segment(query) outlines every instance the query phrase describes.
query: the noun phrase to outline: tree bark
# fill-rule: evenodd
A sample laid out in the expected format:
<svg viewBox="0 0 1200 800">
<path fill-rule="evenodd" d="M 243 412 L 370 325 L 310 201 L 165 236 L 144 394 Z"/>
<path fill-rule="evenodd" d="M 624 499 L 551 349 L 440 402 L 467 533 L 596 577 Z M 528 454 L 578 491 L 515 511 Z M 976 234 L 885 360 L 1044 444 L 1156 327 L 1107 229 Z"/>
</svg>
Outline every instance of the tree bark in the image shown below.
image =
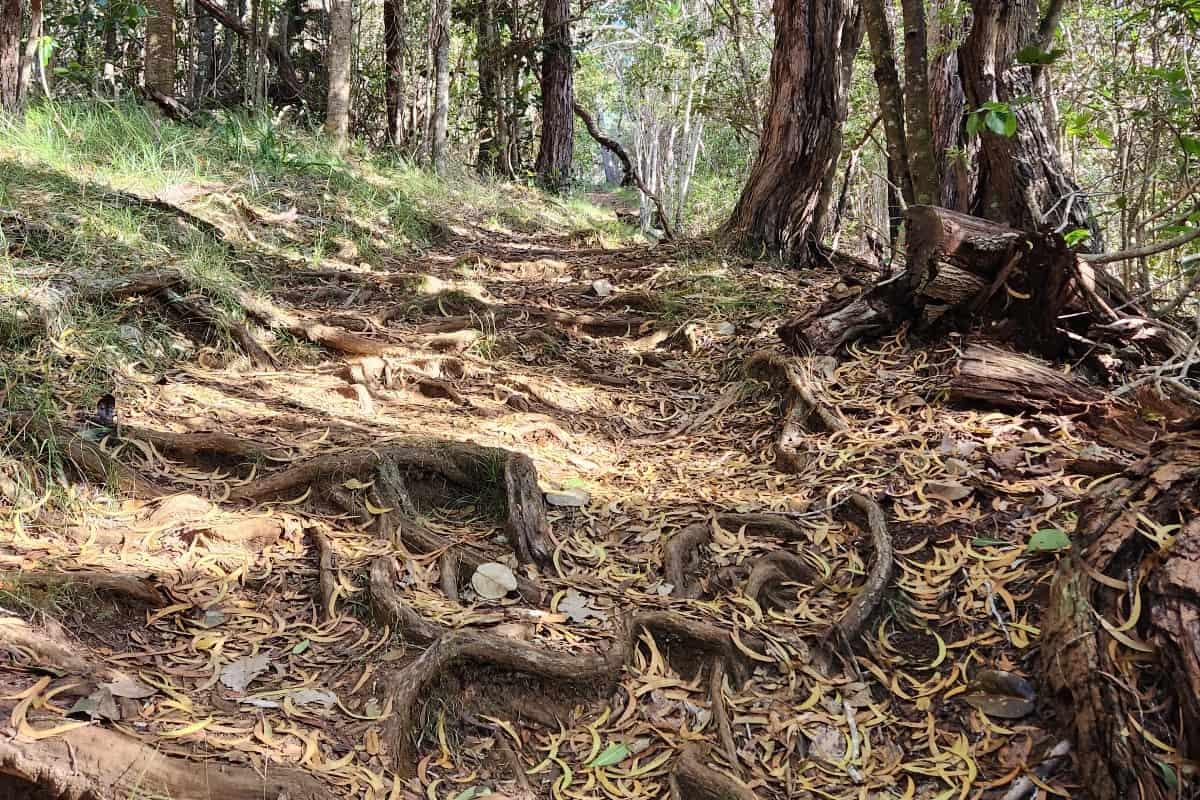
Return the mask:
<svg viewBox="0 0 1200 800">
<path fill-rule="evenodd" d="M 722 233 L 727 239 L 744 246 L 795 258 L 815 246 L 811 228 L 819 205 L 823 181 L 838 156 L 841 128 L 845 118 L 844 69 L 831 69 L 829 65 L 842 65 L 846 50 L 856 50 L 861 34 L 854 0 L 774 0 L 775 36 L 770 77 L 771 88 L 765 123 L 756 160 L 736 206 Z"/>
<path fill-rule="evenodd" d="M 912 183 L 913 197 L 916 203 L 929 205 L 939 202 L 940 184 L 938 165 L 934 150 L 928 60 L 928 38 L 926 18 L 926 5 L 924 0 L 901 0 L 904 25 L 905 79 L 905 99 L 904 106 L 907 128 L 907 143 L 910 162 L 909 167 Z"/>
<path fill-rule="evenodd" d="M 570 184 L 573 152 L 573 71 L 569 0 L 543 0 L 543 52 L 541 76 L 542 106 L 542 124 L 538 155 L 535 164 L 535 171 L 541 184 L 552 191 L 562 191 Z"/>
<path fill-rule="evenodd" d="M 405 56 L 405 13 L 404 0 L 383 0 L 385 53 L 385 90 L 387 143 L 393 147 L 402 147 L 404 138 L 405 82 L 406 71 Z"/>
<path fill-rule="evenodd" d="M 18 94 L 19 102 L 22 107 L 28 104 L 35 70 L 42 68 L 39 62 L 40 54 L 40 41 L 43 35 L 43 0 L 30 0 L 29 10 L 30 24 L 29 31 L 22 57 Z"/>
<path fill-rule="evenodd" d="M 449 105 L 451 0 L 435 0 L 433 9 L 432 34 L 433 67 L 435 75 L 432 117 L 430 121 L 430 156 L 433 168 L 439 174 L 445 171 L 447 152 L 447 132 Z"/>
<path fill-rule="evenodd" d="M 174 0 L 153 0 L 148 5 L 148 15 L 146 21 L 146 34 L 144 76 L 145 87 L 169 97 L 175 96 L 176 49 L 175 44 L 175 17 Z"/>
<path fill-rule="evenodd" d="M 21 37 L 22 0 L 2 0 L 0 16 L 0 110 L 14 112 L 19 111 L 20 101 L 19 87 L 20 83 L 21 57 L 20 41 Z"/>
<path fill-rule="evenodd" d="M 478 66 L 479 100 L 477 127 L 480 138 L 477 167 L 480 174 L 492 174 L 498 171 L 501 163 L 502 153 L 500 148 L 502 127 L 499 94 L 501 84 L 498 67 L 500 43 L 496 15 L 495 0 L 480 0 L 476 21 L 476 54 Z"/>
<path fill-rule="evenodd" d="M 1032 67 L 1015 63 L 1015 55 L 1023 46 L 1039 43 L 1038 4 L 1027 0 L 975 0 L 973 22 L 959 55 L 968 109 L 978 109 L 988 102 L 1007 104 L 1018 120 L 1015 134 L 1009 138 L 980 127 L 979 171 L 970 208 L 973 214 L 1029 231 L 1048 225 L 1064 230 L 1084 229 L 1093 233 L 1088 249 L 1101 250 L 1099 231 L 1088 200 L 1065 169 L 1042 103 L 1028 98 L 1039 96 Z"/>
<path fill-rule="evenodd" d="M 330 40 L 328 56 L 328 88 L 325 129 L 338 148 L 345 147 L 349 129 L 350 91 L 352 56 L 353 0 L 330 0 Z"/>
<path fill-rule="evenodd" d="M 894 59 L 895 46 L 891 24 L 883 0 L 863 0 L 863 11 L 880 101 L 880 110 L 884 131 L 891 178 L 900 186 L 902 197 L 907 205 L 913 204 L 913 186 L 909 169 L 906 137 L 903 94 Z"/>
<path fill-rule="evenodd" d="M 197 39 L 197 53 L 194 80 L 191 90 L 193 99 L 192 104 L 193 108 L 199 108 L 207 94 L 213 90 L 217 72 L 217 61 L 215 21 L 210 15 L 200 12 L 200 6 L 193 2 L 196 15 L 195 24 Z"/>
<path fill-rule="evenodd" d="M 1196 777 L 1179 766 L 1200 758 L 1200 526 L 1193 510 L 1200 499 L 1200 442 L 1194 429 L 1166 436 L 1153 446 L 1153 452 L 1114 478 L 1099 484 L 1081 501 L 1070 554 L 1060 560 L 1042 624 L 1041 665 L 1059 715 L 1074 739 L 1084 794 L 1100 800 L 1140 797 L 1156 800 L 1194 795 Z"/>
</svg>

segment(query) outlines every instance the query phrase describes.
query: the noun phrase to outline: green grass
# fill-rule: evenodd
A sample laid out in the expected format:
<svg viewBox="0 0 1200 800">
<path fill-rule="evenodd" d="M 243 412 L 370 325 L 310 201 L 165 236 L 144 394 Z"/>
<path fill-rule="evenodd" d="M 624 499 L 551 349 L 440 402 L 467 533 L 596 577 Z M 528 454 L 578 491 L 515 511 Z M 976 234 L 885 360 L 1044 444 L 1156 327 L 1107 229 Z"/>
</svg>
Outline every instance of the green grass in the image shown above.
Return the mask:
<svg viewBox="0 0 1200 800">
<path fill-rule="evenodd" d="M 245 321 L 239 295 L 267 293 L 274 270 L 324 264 L 340 255 L 378 269 L 393 259 L 412 262 L 429 246 L 434 223 L 442 221 L 508 230 L 594 236 L 613 243 L 631 234 L 607 211 L 577 198 L 550 198 L 531 186 L 483 181 L 462 171 L 439 177 L 396 157 L 354 149 L 339 155 L 319 133 L 276 124 L 265 114 L 223 113 L 210 115 L 199 125 L 173 124 L 134 102 L 89 101 L 34 105 L 20 121 L 0 117 L 0 361 L 0 409 L 41 421 L 41 430 L 91 408 L 102 393 L 120 393 L 131 377 L 148 380 L 196 356 L 199 346 L 212 346 L 238 357 L 221 325 L 212 339 L 189 340 L 176 318 L 157 303 L 137 298 L 113 302 L 81 300 L 77 287 L 92 281 L 165 268 L 179 270 L 187 280 L 186 292 L 199 292 L 226 320 Z M 226 241 L 168 211 L 129 201 L 120 191 L 148 196 L 189 186 L 198 188 L 187 208 L 205 220 L 236 231 L 253 229 L 254 242 L 242 236 Z M 310 344 L 277 334 L 270 347 L 282 361 L 310 361 L 316 354 Z M 0 459 L 54 447 L 30 436 L 4 436 Z M 255 216 L 292 210 L 301 215 L 298 224 L 255 223 Z M 54 481 L 55 459 L 47 458 L 43 481 Z"/>
<path fill-rule="evenodd" d="M 790 307 L 783 289 L 769 284 L 762 275 L 737 273 L 717 260 L 710 258 L 701 259 L 681 265 L 662 277 L 659 283 L 664 287 L 659 291 L 664 318 L 672 320 L 703 318 L 734 321 L 759 317 L 780 316 Z"/>
</svg>

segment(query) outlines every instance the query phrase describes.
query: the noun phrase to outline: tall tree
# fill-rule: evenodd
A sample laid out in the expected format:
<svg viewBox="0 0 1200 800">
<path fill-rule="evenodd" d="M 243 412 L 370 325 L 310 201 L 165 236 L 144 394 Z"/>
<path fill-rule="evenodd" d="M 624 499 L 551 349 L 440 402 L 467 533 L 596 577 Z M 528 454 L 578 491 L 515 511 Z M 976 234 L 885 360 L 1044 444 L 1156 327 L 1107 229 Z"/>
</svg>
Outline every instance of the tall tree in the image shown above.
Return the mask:
<svg viewBox="0 0 1200 800">
<path fill-rule="evenodd" d="M 883 0 L 863 0 L 863 11 L 879 97 L 888 158 L 889 174 L 900 187 L 904 201 L 908 204 L 913 203 L 913 190 L 908 161 L 903 92 L 895 62 L 895 46 L 892 24 Z"/>
<path fill-rule="evenodd" d="M 328 90 L 325 128 L 328 134 L 337 146 L 344 146 L 348 135 L 349 125 L 350 91 L 352 52 L 353 0 L 330 0 L 330 40 L 328 58 Z"/>
<path fill-rule="evenodd" d="M 431 43 L 433 54 L 435 78 L 432 115 L 430 121 L 430 157 L 435 171 L 441 174 L 445 170 L 447 155 L 447 136 L 449 109 L 451 0 L 435 0 L 431 28 Z"/>
<path fill-rule="evenodd" d="M 480 139 L 477 167 L 481 174 L 496 173 L 501 163 L 502 126 L 500 94 L 501 84 L 499 65 L 500 42 L 495 0 L 479 0 L 476 16 L 476 55 L 478 66 L 479 100 L 477 127 Z"/>
<path fill-rule="evenodd" d="M 0 0 L 0 110 L 14 112 L 19 109 L 20 98 L 19 94 L 21 54 L 20 44 L 21 34 L 22 0 Z"/>
<path fill-rule="evenodd" d="M 175 91 L 176 57 L 174 0 L 152 0 L 148 4 L 148 14 L 146 22 L 146 37 L 144 70 L 146 87 L 167 96 L 173 96 Z"/>
<path fill-rule="evenodd" d="M 909 169 L 912 184 L 913 198 L 918 204 L 936 204 L 940 198 L 940 184 L 938 164 L 935 153 L 931 108 L 928 54 L 927 14 L 925 0 L 901 0 L 904 30 L 905 72 L 905 97 L 904 108 L 907 127 L 906 136 L 910 162 Z"/>
<path fill-rule="evenodd" d="M 845 99 L 847 70 L 842 68 L 847 52 L 856 51 L 862 35 L 855 0 L 774 0 L 775 36 L 770 73 L 770 95 L 758 153 L 749 177 L 724 232 L 731 241 L 788 256 L 799 256 L 812 245 L 811 229 L 821 198 L 822 184 L 838 156 L 846 110 Z"/>
<path fill-rule="evenodd" d="M 539 182 L 550 190 L 561 191 L 570 183 L 573 155 L 573 83 L 572 40 L 570 26 L 570 0 L 543 0 L 543 54 L 541 68 L 542 117 L 541 135 L 535 169 Z"/>
<path fill-rule="evenodd" d="M 958 55 L 968 106 L 975 114 L 998 114 L 996 125 L 979 124 L 979 161 L 970 210 L 976 215 L 1027 230 L 1049 223 L 1057 227 L 1090 229 L 1093 233 L 1092 248 L 1100 247 L 1098 230 L 1088 201 L 1064 166 L 1044 104 L 1032 98 L 1047 91 L 1039 67 L 1017 61 L 1017 54 L 1029 48 L 1040 50 L 1053 39 L 1061 2 L 1051 2 L 1049 15 L 1040 20 L 1038 4 L 1027 0 L 974 0 L 972 27 Z"/>
<path fill-rule="evenodd" d="M 28 103 L 35 70 L 40 68 L 39 60 L 41 56 L 41 44 L 43 36 L 43 0 L 30 0 L 29 11 L 30 22 L 28 35 L 22 56 L 20 77 L 18 89 L 18 102 L 23 106 Z"/>
<path fill-rule="evenodd" d="M 405 105 L 405 13 L 404 0 L 384 0 L 383 8 L 384 22 L 385 68 L 386 72 L 385 85 L 386 125 L 388 143 L 394 147 L 403 145 L 404 131 L 403 121 Z"/>
</svg>

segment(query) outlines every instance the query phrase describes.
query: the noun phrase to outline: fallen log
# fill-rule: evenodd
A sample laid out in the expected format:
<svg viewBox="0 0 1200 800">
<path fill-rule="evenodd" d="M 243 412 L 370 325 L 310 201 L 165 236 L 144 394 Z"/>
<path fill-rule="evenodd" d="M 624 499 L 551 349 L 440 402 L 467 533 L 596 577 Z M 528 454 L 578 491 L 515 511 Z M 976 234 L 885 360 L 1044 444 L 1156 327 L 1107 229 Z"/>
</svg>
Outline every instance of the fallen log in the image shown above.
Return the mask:
<svg viewBox="0 0 1200 800">
<path fill-rule="evenodd" d="M 1102 400 L 1103 395 L 1100 390 L 1038 359 L 988 344 L 971 344 L 958 360 L 950 384 L 950 401 L 977 402 L 996 407 L 1035 411 L 1052 410 L 1060 413 L 1073 410 L 1082 410 Z"/>
</svg>

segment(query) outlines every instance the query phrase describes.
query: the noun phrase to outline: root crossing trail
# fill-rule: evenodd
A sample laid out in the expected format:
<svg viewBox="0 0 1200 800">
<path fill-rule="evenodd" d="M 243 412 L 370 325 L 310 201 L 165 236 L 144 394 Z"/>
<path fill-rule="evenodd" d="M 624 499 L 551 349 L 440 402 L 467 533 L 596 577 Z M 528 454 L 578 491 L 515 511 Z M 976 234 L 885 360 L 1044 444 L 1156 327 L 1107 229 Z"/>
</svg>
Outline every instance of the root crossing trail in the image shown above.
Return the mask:
<svg viewBox="0 0 1200 800">
<path fill-rule="evenodd" d="M 546 236 L 505 236 L 458 230 L 425 255 L 356 268 L 274 269 L 268 298 L 244 298 L 247 323 L 282 332 L 262 353 L 236 326 L 229 339 L 244 346 L 161 376 L 134 376 L 118 393 L 118 429 L 78 443 L 73 461 L 95 483 L 115 481 L 127 499 L 99 504 L 84 518 L 27 524 L 2 551 L 28 593 L 67 583 L 87 591 L 51 615 L 8 606 L 0 643 L 13 657 L 0 669 L 0 707 L 10 727 L 0 739 L 0 770 L 69 796 L 127 797 L 139 787 L 174 798 L 443 798 L 500 797 L 613 798 L 957 797 L 1017 780 L 1058 740 L 1041 701 L 1025 694 L 1053 557 L 1025 552 L 1030 533 L 1056 526 L 1090 479 L 1072 468 L 1085 443 L 1070 421 L 942 407 L 949 353 L 913 348 L 901 337 L 856 348 L 842 362 L 793 360 L 776 347 L 775 324 L 822 297 L 825 279 L 717 258 L 697 247 L 609 250 Z M 189 324 L 223 324 L 178 285 L 172 305 Z M 140 278 L 106 293 L 161 291 L 173 281 Z M 1069 769 L 1052 780 L 1069 788 Z"/>
</svg>

